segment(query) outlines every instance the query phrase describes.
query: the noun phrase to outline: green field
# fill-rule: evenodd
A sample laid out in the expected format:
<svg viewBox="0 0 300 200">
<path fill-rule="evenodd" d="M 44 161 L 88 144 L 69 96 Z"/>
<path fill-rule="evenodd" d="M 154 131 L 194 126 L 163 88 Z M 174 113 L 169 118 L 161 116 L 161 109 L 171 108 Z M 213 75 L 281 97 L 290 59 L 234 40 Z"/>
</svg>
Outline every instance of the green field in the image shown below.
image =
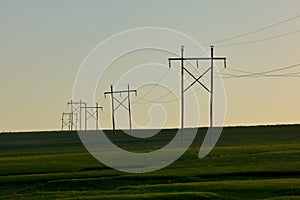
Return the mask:
<svg viewBox="0 0 300 200">
<path fill-rule="evenodd" d="M 225 128 L 217 145 L 209 155 L 202 159 L 198 159 L 198 152 L 206 129 L 199 129 L 197 137 L 187 152 L 178 160 L 166 168 L 154 172 L 143 174 L 130 174 L 117 171 L 103 165 L 93 158 L 84 148 L 75 132 L 4 133 L 0 134 L 0 199 L 7 199 L 300 199 L 300 125 L 286 126 L 239 127 Z M 168 140 L 173 137 L 175 130 L 164 130 L 155 137 L 143 140 L 132 139 L 119 132 L 116 136 L 106 132 L 118 145 L 133 151 L 150 151 L 165 145 Z"/>
</svg>

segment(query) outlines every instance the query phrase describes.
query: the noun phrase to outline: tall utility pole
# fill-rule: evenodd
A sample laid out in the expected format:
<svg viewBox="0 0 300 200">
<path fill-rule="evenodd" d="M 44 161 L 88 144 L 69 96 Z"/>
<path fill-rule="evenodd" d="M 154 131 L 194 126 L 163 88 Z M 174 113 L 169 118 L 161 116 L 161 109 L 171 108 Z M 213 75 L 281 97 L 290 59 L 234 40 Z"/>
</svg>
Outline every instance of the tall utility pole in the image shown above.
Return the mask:
<svg viewBox="0 0 300 200">
<path fill-rule="evenodd" d="M 99 124 L 99 109 L 102 109 L 102 107 L 99 107 L 98 104 L 97 102 L 95 106 L 91 106 L 87 107 L 85 103 L 85 106 L 83 107 L 81 107 L 85 109 L 85 130 L 87 130 L 88 119 L 91 118 L 95 119 L 96 129 L 97 130 L 98 130 Z M 90 110 L 90 111 L 88 110 L 89 108 Z"/>
<path fill-rule="evenodd" d="M 128 110 L 129 116 L 129 125 L 130 131 L 132 131 L 131 114 L 130 96 L 131 95 L 129 94 L 134 92 L 136 96 L 137 94 L 137 90 L 130 90 L 129 83 L 127 89 L 127 90 L 118 91 L 114 91 L 113 89 L 113 85 L 110 86 L 110 91 L 108 92 L 104 92 L 105 98 L 107 94 L 109 94 L 111 95 L 112 109 L 112 121 L 113 131 L 115 134 L 115 116 L 114 112 L 121 106 Z M 122 93 L 126 93 L 128 95 L 121 101 L 120 101 L 113 95 L 117 93 L 121 94 L 120 95 L 120 97 Z M 128 105 L 126 105 L 128 106 L 124 105 L 124 103 L 127 99 Z M 116 108 L 114 102 L 115 100 L 117 104 Z"/>
<path fill-rule="evenodd" d="M 86 107 L 86 103 L 80 100 L 79 101 L 74 101 L 72 100 L 66 104 L 71 106 L 71 113 L 74 114 L 79 115 L 79 130 L 81 130 L 82 120 L 82 108 L 83 106 L 81 105 L 85 105 Z M 73 114 L 72 116 L 72 124 L 73 122 Z M 77 130 L 77 126 L 76 124 L 76 128 Z"/>
<path fill-rule="evenodd" d="M 184 46 L 181 46 L 181 57 L 173 58 L 169 58 L 169 68 L 171 68 L 171 62 L 180 60 L 181 62 L 181 122 L 182 136 L 183 138 L 184 120 L 184 92 L 185 92 L 196 83 L 199 83 L 204 89 L 210 93 L 210 142 L 212 145 L 212 137 L 213 117 L 213 86 L 213 72 L 214 74 L 213 68 L 213 64 L 214 60 L 221 60 L 224 62 L 224 66 L 226 69 L 226 58 L 224 57 L 214 57 L 213 51 L 215 46 L 211 45 L 210 47 L 211 53 L 210 57 L 184 57 L 183 54 L 184 50 Z M 191 73 L 188 69 L 184 67 L 184 61 L 193 61 L 194 59 L 197 63 L 197 67 L 198 65 L 198 61 L 201 60 L 210 60 L 211 62 L 211 66 L 198 77 L 198 78 Z M 200 80 L 210 69 L 211 75 L 211 80 L 210 89 L 207 88 Z M 184 88 L 184 72 L 191 76 L 194 80 L 191 84 L 188 85 L 188 87 Z"/>
</svg>

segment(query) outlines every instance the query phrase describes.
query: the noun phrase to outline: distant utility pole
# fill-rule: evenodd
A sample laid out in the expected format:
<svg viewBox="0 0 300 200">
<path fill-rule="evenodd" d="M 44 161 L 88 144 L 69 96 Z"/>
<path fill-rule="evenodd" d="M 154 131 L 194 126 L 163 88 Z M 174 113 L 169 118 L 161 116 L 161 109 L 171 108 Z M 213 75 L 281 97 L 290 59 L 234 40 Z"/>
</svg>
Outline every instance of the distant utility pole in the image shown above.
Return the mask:
<svg viewBox="0 0 300 200">
<path fill-rule="evenodd" d="M 103 109 L 103 108 L 98 106 L 98 103 L 95 104 L 97 105 L 90 107 L 92 106 L 88 107 L 87 108 L 86 103 L 84 107 L 81 107 L 85 109 L 85 130 L 87 130 L 88 119 L 92 118 L 95 119 L 96 126 L 96 130 L 98 130 L 99 124 L 99 109 Z M 88 110 L 89 108 L 90 110 L 90 111 Z"/>
<path fill-rule="evenodd" d="M 169 58 L 169 68 L 171 68 L 171 62 L 174 61 L 181 61 L 181 122 L 182 136 L 183 138 L 184 120 L 184 92 L 185 92 L 196 83 L 198 83 L 206 90 L 210 93 L 210 142 L 212 145 L 212 137 L 213 117 L 213 82 L 213 69 L 214 69 L 213 65 L 213 61 L 216 60 L 220 60 L 224 61 L 224 66 L 226 69 L 226 58 L 224 57 L 214 57 L 213 53 L 214 47 L 212 44 L 210 47 L 211 52 L 211 56 L 209 57 L 192 57 L 188 58 L 183 55 L 184 50 L 184 46 L 181 46 L 181 57 L 173 58 Z M 189 70 L 184 67 L 184 61 L 188 61 L 190 60 L 195 60 L 197 63 L 197 67 L 198 65 L 198 61 L 201 60 L 209 60 L 211 61 L 211 65 L 205 72 L 201 74 L 198 78 L 192 74 Z M 203 84 L 202 84 L 200 80 L 210 69 L 211 75 L 211 80 L 210 89 L 209 89 Z M 188 72 L 186 73 L 191 76 L 194 80 L 188 87 L 184 88 L 184 72 Z"/>
<path fill-rule="evenodd" d="M 112 89 L 108 92 L 104 92 L 105 97 L 106 99 L 106 95 L 109 94 L 111 95 L 112 107 L 112 121 L 113 131 L 115 134 L 115 116 L 114 112 L 121 106 L 123 106 L 127 111 L 128 109 L 129 117 L 129 125 L 130 131 L 132 131 L 131 116 L 130 96 L 130 93 L 134 92 L 136 96 L 137 94 L 137 90 L 130 90 L 129 85 L 128 83 L 128 87 L 127 90 L 119 91 L 113 91 L 113 87 L 111 84 L 110 89 Z M 119 93 L 121 97 L 122 92 L 127 94 L 125 98 L 121 101 L 120 102 L 117 98 L 113 97 L 115 96 L 113 95 L 117 93 Z M 124 103 L 127 99 L 128 105 L 129 106 L 124 105 Z M 114 102 L 115 100 L 118 104 L 115 108 Z"/>
<path fill-rule="evenodd" d="M 73 116 L 75 114 L 78 115 L 79 115 L 79 130 L 81 130 L 82 120 L 82 108 L 83 106 L 81 105 L 85 105 L 86 107 L 86 103 L 80 100 L 79 101 L 74 101 L 72 100 L 66 104 L 71 106 L 71 112 L 73 115 L 70 115 L 72 116 L 72 128 L 73 126 Z M 77 121 L 76 123 L 76 130 L 77 128 Z"/>
<path fill-rule="evenodd" d="M 74 122 L 73 124 L 73 117 L 72 115 L 74 114 L 70 113 L 62 113 L 62 117 L 61 119 L 62 125 L 61 130 L 65 130 L 63 129 L 65 128 L 70 131 L 71 130 L 72 130 Z"/>
</svg>

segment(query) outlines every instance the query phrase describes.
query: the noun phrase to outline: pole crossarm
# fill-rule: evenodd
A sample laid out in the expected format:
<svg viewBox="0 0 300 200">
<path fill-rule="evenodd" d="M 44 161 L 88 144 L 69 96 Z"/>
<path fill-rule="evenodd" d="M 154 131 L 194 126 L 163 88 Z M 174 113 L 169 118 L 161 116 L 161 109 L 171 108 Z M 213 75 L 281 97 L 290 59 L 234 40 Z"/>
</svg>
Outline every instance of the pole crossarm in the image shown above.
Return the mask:
<svg viewBox="0 0 300 200">
<path fill-rule="evenodd" d="M 123 107 L 128 111 L 129 117 L 129 121 L 130 131 L 132 130 L 131 119 L 131 112 L 130 97 L 130 93 L 135 93 L 136 96 L 137 94 L 137 90 L 132 90 L 129 88 L 129 84 L 128 83 L 128 88 L 127 90 L 123 90 L 115 91 L 114 92 L 112 84 L 110 87 L 111 90 L 103 93 L 106 99 L 106 95 L 111 95 L 112 113 L 112 121 L 113 131 L 115 134 L 115 112 L 118 108 L 122 106 Z M 114 96 L 114 94 L 120 94 L 120 96 L 124 93 L 126 93 L 126 97 L 121 101 Z M 127 99 L 128 104 L 127 106 L 124 104 L 126 100 Z M 115 102 L 118 103 L 116 107 L 115 106 Z"/>
<path fill-rule="evenodd" d="M 174 57 L 172 58 L 168 58 L 169 62 L 169 66 L 170 68 L 171 61 L 186 60 L 197 60 L 195 61 L 204 60 L 211 60 L 211 58 L 207 57 L 208 58 L 204 57 L 188 57 L 184 58 L 178 57 Z M 217 60 L 223 60 L 224 62 L 224 66 L 226 69 L 226 57 L 215 57 L 212 59 Z"/>
<path fill-rule="evenodd" d="M 137 90 L 124 90 L 120 91 L 113 91 L 114 94 L 115 93 L 124 93 L 133 92 L 137 94 Z M 105 95 L 113 93 L 110 91 L 106 92 L 104 92 L 104 96 Z"/>
</svg>

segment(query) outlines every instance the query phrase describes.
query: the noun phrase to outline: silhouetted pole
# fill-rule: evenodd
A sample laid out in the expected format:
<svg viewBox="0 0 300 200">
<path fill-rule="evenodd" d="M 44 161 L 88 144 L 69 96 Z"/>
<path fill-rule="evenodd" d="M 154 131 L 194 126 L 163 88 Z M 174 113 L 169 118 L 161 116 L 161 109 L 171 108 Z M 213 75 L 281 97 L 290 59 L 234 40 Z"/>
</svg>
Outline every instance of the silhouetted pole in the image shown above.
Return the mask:
<svg viewBox="0 0 300 200">
<path fill-rule="evenodd" d="M 86 103 L 84 107 L 85 109 L 85 132 L 87 129 L 87 105 Z"/>
<path fill-rule="evenodd" d="M 213 59 L 214 61 L 213 55 L 213 51 L 214 47 L 212 44 L 210 49 L 211 51 L 211 85 L 210 92 L 211 90 L 210 95 L 210 146 L 212 143 L 212 134 L 213 118 L 213 95 L 214 87 L 213 82 L 214 84 L 213 77 Z"/>
<path fill-rule="evenodd" d="M 63 130 L 64 126 L 64 114 L 62 114 L 61 122 L 62 126 L 61 125 L 61 130 Z"/>
<path fill-rule="evenodd" d="M 113 85 L 110 86 L 111 90 L 111 95 L 112 109 L 112 121 L 113 131 L 115 134 L 115 126 L 114 111 L 114 101 L 113 92 L 114 94 L 113 89 Z"/>
<path fill-rule="evenodd" d="M 127 97 L 128 99 L 128 107 L 129 117 L 129 121 L 130 133 L 132 130 L 131 115 L 131 111 L 130 100 L 130 93 L 129 84 L 127 85 L 128 87 Z"/>
<path fill-rule="evenodd" d="M 82 113 L 82 107 L 81 106 L 82 102 L 80 99 L 79 103 L 80 107 L 79 112 L 79 130 L 81 130 L 81 122 L 82 120 L 81 119 L 82 115 L 81 117 Z"/>
<path fill-rule="evenodd" d="M 130 131 L 132 131 L 131 118 L 131 114 L 130 97 L 130 93 L 134 92 L 137 96 L 137 90 L 130 90 L 129 83 L 128 86 L 127 90 L 117 91 L 115 91 L 114 92 L 112 84 L 110 87 L 110 92 L 104 92 L 105 98 L 107 94 L 109 94 L 111 95 L 112 107 L 112 121 L 113 131 L 115 134 L 115 117 L 114 112 L 121 106 L 122 106 L 128 111 L 129 115 L 129 127 Z M 113 93 L 119 93 L 121 95 L 122 93 L 126 93 L 128 95 L 121 101 L 114 97 Z M 127 98 L 128 104 L 127 108 L 124 104 L 123 104 L 126 100 Z M 118 102 L 118 103 L 117 107 L 114 107 L 114 101 Z"/>
<path fill-rule="evenodd" d="M 183 58 L 184 50 L 184 46 L 181 46 L 181 144 L 183 144 L 183 138 L 184 122 L 184 62 Z"/>
<path fill-rule="evenodd" d="M 96 103 L 96 130 L 98 130 L 99 127 L 99 112 L 98 112 L 98 108 L 100 108 L 100 107 L 98 107 L 98 103 Z M 102 107 L 101 108 L 102 108 Z"/>
</svg>

